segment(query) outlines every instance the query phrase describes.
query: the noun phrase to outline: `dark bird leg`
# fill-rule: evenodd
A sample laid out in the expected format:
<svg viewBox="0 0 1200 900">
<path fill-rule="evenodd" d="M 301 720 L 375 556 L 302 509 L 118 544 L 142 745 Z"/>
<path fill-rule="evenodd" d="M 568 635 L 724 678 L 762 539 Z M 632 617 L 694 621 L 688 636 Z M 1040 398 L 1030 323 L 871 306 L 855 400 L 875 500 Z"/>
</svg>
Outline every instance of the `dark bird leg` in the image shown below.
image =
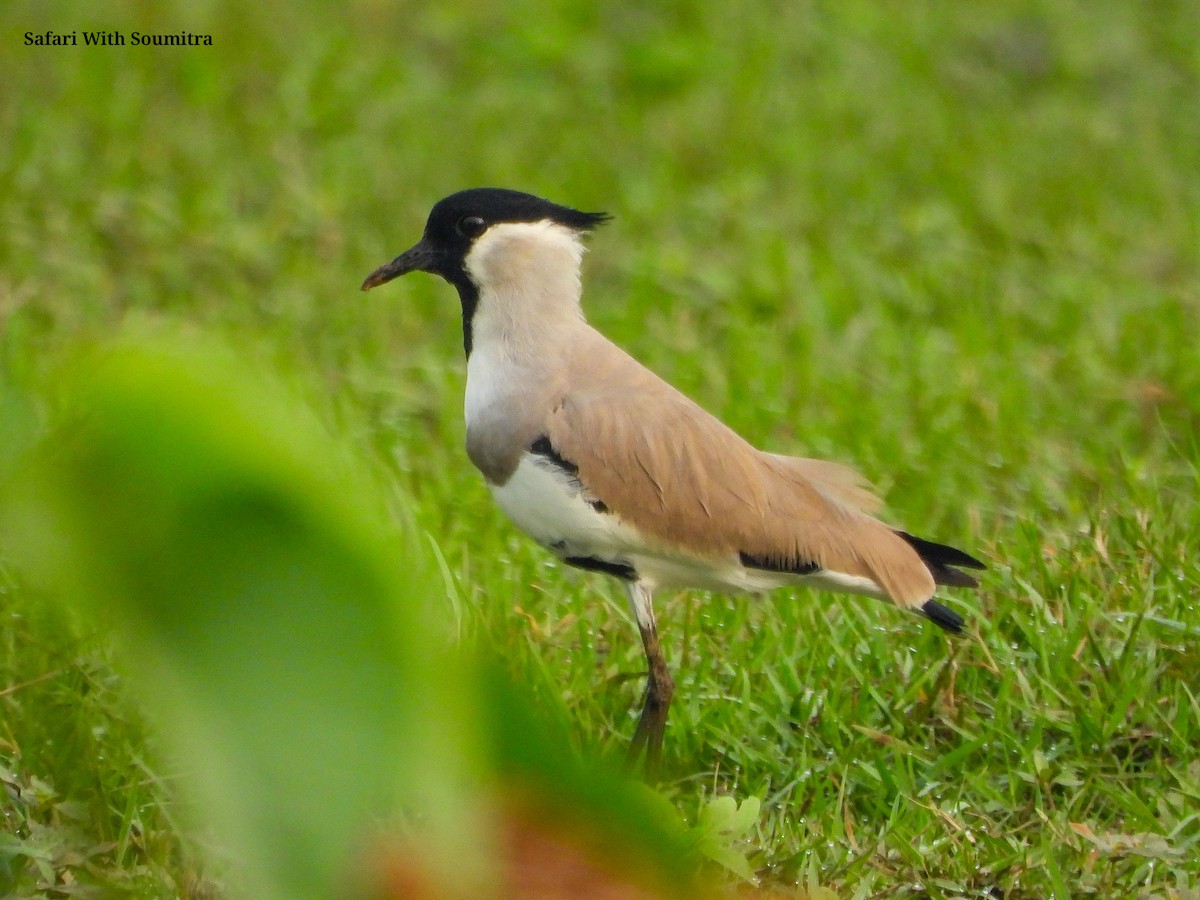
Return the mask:
<svg viewBox="0 0 1200 900">
<path fill-rule="evenodd" d="M 628 588 L 631 605 L 639 628 L 648 666 L 647 682 L 643 707 L 626 759 L 626 766 L 632 769 L 644 747 L 645 753 L 645 773 L 647 780 L 654 780 L 658 773 L 662 745 L 668 712 L 675 686 L 661 650 L 651 603 L 651 592 L 642 584 L 633 581 Z"/>
</svg>

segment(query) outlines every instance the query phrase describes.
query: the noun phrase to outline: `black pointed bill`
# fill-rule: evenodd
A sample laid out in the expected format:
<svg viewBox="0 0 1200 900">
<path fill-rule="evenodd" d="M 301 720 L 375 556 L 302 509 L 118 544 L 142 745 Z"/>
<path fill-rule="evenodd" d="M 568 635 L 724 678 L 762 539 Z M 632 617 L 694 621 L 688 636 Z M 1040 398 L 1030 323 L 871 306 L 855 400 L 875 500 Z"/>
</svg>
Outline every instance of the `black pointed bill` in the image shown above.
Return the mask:
<svg viewBox="0 0 1200 900">
<path fill-rule="evenodd" d="M 438 252 L 424 239 L 391 261 L 374 270 L 364 281 L 361 286 L 362 291 L 368 291 L 395 278 L 413 271 L 434 271 L 438 258 Z"/>
</svg>

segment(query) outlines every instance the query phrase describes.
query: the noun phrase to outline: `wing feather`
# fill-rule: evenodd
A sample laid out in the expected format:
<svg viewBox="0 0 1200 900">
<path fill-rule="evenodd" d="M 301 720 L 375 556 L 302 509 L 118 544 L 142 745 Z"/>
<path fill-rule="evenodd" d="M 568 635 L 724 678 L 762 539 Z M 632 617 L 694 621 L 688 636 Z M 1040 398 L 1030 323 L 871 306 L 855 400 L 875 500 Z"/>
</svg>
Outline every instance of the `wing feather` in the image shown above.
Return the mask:
<svg viewBox="0 0 1200 900">
<path fill-rule="evenodd" d="M 762 559 L 817 563 L 824 570 L 874 581 L 885 595 L 904 607 L 920 606 L 934 593 L 933 578 L 915 550 L 888 526 L 869 515 L 881 505 L 858 474 L 840 464 L 763 453 L 598 334 L 573 361 L 572 385 L 584 385 L 565 394 L 549 416 L 545 426 L 552 445 L 579 468 L 578 476 L 591 494 L 667 554 L 677 547 L 698 555 L 737 558 L 739 554 Z"/>
</svg>

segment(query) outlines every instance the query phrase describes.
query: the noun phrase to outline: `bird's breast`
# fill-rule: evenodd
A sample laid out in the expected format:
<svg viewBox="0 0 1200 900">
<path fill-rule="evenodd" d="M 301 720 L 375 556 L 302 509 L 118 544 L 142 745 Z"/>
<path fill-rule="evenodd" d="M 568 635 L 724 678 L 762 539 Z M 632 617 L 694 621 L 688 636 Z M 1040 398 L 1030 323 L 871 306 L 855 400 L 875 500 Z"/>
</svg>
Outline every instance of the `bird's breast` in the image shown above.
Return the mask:
<svg viewBox="0 0 1200 900">
<path fill-rule="evenodd" d="M 494 418 L 495 409 L 515 408 L 519 401 L 520 387 L 526 376 L 521 367 L 512 362 L 500 349 L 487 343 L 483 343 L 474 347 L 467 361 L 467 377 L 464 401 L 464 416 L 468 427 L 485 419 Z"/>
<path fill-rule="evenodd" d="M 469 358 L 464 405 L 468 456 L 491 485 L 504 484 L 512 475 L 520 458 L 541 427 L 542 404 L 537 401 L 539 381 L 534 375 L 485 344 L 475 349 Z"/>
</svg>

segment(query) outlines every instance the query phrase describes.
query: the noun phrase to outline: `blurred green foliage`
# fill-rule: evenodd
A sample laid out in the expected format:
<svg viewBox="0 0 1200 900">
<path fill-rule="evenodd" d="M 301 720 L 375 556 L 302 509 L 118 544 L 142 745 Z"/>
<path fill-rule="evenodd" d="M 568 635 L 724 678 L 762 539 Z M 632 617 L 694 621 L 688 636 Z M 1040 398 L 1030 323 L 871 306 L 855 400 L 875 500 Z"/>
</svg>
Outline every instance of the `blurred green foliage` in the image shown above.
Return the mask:
<svg viewBox="0 0 1200 900">
<path fill-rule="evenodd" d="M 425 547 L 411 527 L 388 524 L 369 478 L 268 374 L 247 372 L 221 347 L 129 338 L 73 362 L 60 390 L 65 403 L 48 435 L 14 466 L 0 495 L 0 533 L 24 571 L 70 602 L 91 604 L 93 616 L 116 625 L 126 640 L 123 669 L 154 710 L 203 810 L 241 866 L 234 872 L 247 896 L 291 898 L 366 895 L 373 887 L 371 861 L 403 835 L 388 835 L 380 824 L 403 813 L 421 824 L 410 827 L 414 855 L 445 896 L 469 896 L 492 878 L 492 795 L 522 788 L 536 812 L 568 802 L 567 820 L 585 819 L 617 847 L 658 848 L 656 867 L 682 886 L 689 878 L 679 825 L 648 808 L 634 787 L 572 764 L 563 734 L 556 744 L 500 671 L 478 672 L 469 652 L 452 645 Z M 26 845 L 12 849 L 37 862 Z"/>
<path fill-rule="evenodd" d="M 435 674 L 425 553 L 414 534 L 386 527 L 368 486 L 298 405 L 264 379 L 252 390 L 231 355 L 192 350 L 181 358 L 134 344 L 74 363 L 53 435 L 11 474 L 5 497 L 8 546 L 28 571 L 67 597 L 90 602 L 98 618 L 123 625 L 129 633 L 127 670 L 157 710 L 219 822 L 223 839 L 268 879 L 249 888 L 255 896 L 329 896 L 336 876 L 346 877 L 351 850 L 375 816 L 391 813 L 399 796 L 418 797 L 419 787 L 452 780 L 474 738 L 453 675 Z M 446 740 L 449 721 L 461 731 L 458 742 Z"/>
</svg>

